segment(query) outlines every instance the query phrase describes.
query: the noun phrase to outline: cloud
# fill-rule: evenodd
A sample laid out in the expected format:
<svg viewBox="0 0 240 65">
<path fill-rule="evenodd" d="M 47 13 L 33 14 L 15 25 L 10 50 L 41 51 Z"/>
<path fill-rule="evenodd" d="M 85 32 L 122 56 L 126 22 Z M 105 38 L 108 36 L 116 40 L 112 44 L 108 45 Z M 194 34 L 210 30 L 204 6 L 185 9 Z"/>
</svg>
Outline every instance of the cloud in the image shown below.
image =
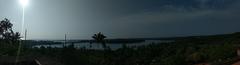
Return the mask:
<svg viewBox="0 0 240 65">
<path fill-rule="evenodd" d="M 152 11 L 136 13 L 135 14 L 131 14 L 121 17 L 115 19 L 115 21 L 122 22 L 129 22 L 138 23 L 142 23 L 147 22 L 145 23 L 154 22 L 162 23 L 169 22 L 178 22 L 184 20 L 200 19 L 209 18 L 216 18 L 223 19 L 233 17 L 231 18 L 236 18 L 236 16 L 238 16 L 240 12 L 240 5 L 239 7 L 240 2 L 238 0 L 237 2 L 230 5 L 225 5 L 229 7 L 227 7 L 223 9 L 210 9 L 194 8 L 188 9 L 190 8 L 183 8 L 185 7 L 179 8 L 178 6 L 172 5 L 165 5 L 161 7 L 162 9 Z M 209 0 L 195 0 L 205 4 L 207 2 L 211 0 Z M 226 0 L 221 0 L 224 1 Z M 219 5 L 221 5 L 220 3 Z"/>
<path fill-rule="evenodd" d="M 170 8 L 167 10 L 157 10 L 145 12 L 136 13 L 112 19 L 111 21 L 114 21 L 114 24 L 111 25 L 111 31 L 120 32 L 123 34 L 134 37 L 138 37 L 159 36 L 174 36 L 183 35 L 181 36 L 188 35 L 195 35 L 214 34 L 218 34 L 235 32 L 240 31 L 238 28 L 240 27 L 240 18 L 239 20 L 240 15 L 239 2 L 235 3 L 227 6 L 226 8 L 222 9 L 194 8 L 190 9 L 186 8 L 182 8 L 180 9 L 171 5 L 164 6 Z M 128 33 L 124 32 L 128 30 Z M 150 34 L 152 35 L 147 35 Z"/>
</svg>

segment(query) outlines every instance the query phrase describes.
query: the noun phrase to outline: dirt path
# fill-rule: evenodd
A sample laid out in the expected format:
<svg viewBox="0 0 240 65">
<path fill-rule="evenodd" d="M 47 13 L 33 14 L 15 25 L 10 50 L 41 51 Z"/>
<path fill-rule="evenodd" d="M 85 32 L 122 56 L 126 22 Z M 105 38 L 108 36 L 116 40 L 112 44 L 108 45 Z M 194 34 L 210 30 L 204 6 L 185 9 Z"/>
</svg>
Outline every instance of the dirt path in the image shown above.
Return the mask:
<svg viewBox="0 0 240 65">
<path fill-rule="evenodd" d="M 240 61 L 237 62 L 231 65 L 240 65 Z"/>
</svg>

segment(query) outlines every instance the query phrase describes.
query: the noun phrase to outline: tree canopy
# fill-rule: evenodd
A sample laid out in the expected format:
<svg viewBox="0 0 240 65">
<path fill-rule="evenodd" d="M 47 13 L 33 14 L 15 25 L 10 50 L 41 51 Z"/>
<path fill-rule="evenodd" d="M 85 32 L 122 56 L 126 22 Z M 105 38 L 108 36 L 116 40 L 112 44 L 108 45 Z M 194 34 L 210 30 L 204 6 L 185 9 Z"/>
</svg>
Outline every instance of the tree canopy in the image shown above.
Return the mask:
<svg viewBox="0 0 240 65">
<path fill-rule="evenodd" d="M 17 43 L 20 39 L 20 33 L 18 32 L 14 32 L 12 29 L 13 25 L 10 21 L 10 20 L 6 18 L 0 22 L 0 42 L 9 43 Z"/>
</svg>

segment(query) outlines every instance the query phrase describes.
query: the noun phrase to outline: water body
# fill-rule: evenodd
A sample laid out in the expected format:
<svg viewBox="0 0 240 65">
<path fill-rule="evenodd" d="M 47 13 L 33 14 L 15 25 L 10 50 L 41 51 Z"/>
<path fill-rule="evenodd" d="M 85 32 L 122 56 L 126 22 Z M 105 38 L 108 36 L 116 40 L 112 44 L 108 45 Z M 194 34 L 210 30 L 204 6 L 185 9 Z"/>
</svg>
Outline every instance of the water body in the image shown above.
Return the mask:
<svg viewBox="0 0 240 65">
<path fill-rule="evenodd" d="M 73 43 L 74 47 L 79 49 L 80 48 L 92 49 L 99 50 L 103 50 L 102 44 L 100 43 L 91 43 L 93 44 L 87 43 L 74 43 L 74 45 Z M 135 47 L 147 45 L 155 43 L 155 44 L 159 43 L 168 42 L 173 42 L 168 40 L 167 41 L 165 40 L 145 40 L 144 42 L 132 43 L 127 43 L 126 46 L 131 47 Z M 122 43 L 107 43 L 105 44 L 113 50 L 115 50 L 123 47 L 124 44 Z M 33 46 L 33 48 L 37 47 L 38 48 L 43 47 L 41 46 L 46 47 L 59 48 L 63 48 L 63 44 L 53 44 L 49 45 L 37 45 Z M 65 45 L 68 46 L 72 44 L 68 43 Z"/>
</svg>

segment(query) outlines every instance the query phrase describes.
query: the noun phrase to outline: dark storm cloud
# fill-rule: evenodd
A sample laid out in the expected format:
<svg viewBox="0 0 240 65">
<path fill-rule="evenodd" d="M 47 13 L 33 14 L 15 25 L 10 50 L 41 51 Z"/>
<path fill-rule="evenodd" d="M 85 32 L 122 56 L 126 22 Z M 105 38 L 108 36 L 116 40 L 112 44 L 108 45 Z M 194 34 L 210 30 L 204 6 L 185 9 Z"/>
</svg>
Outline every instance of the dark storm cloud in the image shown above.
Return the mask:
<svg viewBox="0 0 240 65">
<path fill-rule="evenodd" d="M 75 25 L 68 22 L 70 24 L 66 27 L 70 27 L 67 30 L 74 36 L 77 38 L 90 37 L 94 33 L 101 31 L 111 38 L 117 38 L 122 37 L 120 38 L 135 37 L 161 37 L 176 36 L 193 35 L 216 34 L 221 33 L 225 33 L 239 31 L 238 28 L 239 20 L 238 1 L 236 0 L 178 0 L 156 0 L 158 1 L 150 0 L 120 0 L 116 1 L 110 0 L 83 0 L 81 5 L 77 4 L 73 6 L 78 6 L 76 10 L 80 11 L 85 13 L 77 13 L 73 11 L 73 14 L 80 14 L 73 17 L 76 18 L 81 14 L 80 20 L 72 20 L 77 21 L 75 26 L 80 28 L 74 28 L 70 25 Z"/>
<path fill-rule="evenodd" d="M 113 30 L 111 27 L 111 30 L 118 31 L 118 32 L 127 34 L 128 36 L 137 37 L 154 37 L 164 36 L 162 37 L 171 36 L 175 36 L 194 35 L 215 34 L 228 33 L 233 32 L 240 31 L 238 28 L 240 23 L 239 20 L 239 3 L 238 1 L 228 0 L 230 1 L 225 0 L 219 1 L 221 0 L 215 1 L 217 0 L 211 1 L 212 0 L 204 1 L 202 0 L 194 2 L 199 4 L 191 4 L 192 3 L 193 2 L 189 2 L 190 4 L 187 4 L 188 3 L 183 4 L 180 2 L 173 4 L 169 4 L 158 6 L 155 10 L 151 10 L 143 12 L 134 13 L 128 14 L 126 14 L 126 16 L 119 17 L 113 20 L 117 25 L 112 24 L 114 28 Z M 132 33 L 133 34 L 128 34 L 128 32 Z M 122 35 L 123 37 L 127 35 Z"/>
</svg>

